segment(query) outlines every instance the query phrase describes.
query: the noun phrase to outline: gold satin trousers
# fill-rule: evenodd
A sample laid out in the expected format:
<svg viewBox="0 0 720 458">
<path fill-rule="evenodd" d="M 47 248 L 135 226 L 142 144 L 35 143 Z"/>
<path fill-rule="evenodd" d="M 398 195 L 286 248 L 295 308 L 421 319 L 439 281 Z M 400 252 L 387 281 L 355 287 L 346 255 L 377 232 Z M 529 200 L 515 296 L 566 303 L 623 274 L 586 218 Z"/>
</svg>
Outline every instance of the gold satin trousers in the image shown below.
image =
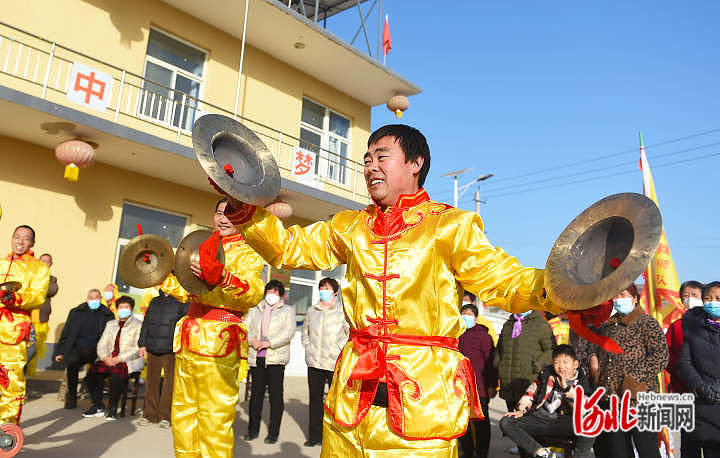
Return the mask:
<svg viewBox="0 0 720 458">
<path fill-rule="evenodd" d="M 0 386 L 0 424 L 9 423 L 19 424 L 22 407 L 24 403 L 26 384 L 24 368 L 27 362 L 27 342 L 24 340 L 17 344 L 11 345 L 0 343 L 0 363 L 7 372 L 7 376 L 9 380 L 7 388 Z"/>
<path fill-rule="evenodd" d="M 333 422 L 331 415 L 326 411 L 324 417 L 321 458 L 457 458 L 458 454 L 457 443 L 456 439 L 448 440 L 439 439 L 421 440 L 406 440 L 392 431 L 389 427 L 389 420 L 387 414 L 387 409 L 373 405 L 365 417 L 356 427 L 350 428 L 341 426 Z"/>
<path fill-rule="evenodd" d="M 214 357 L 202 356 L 192 352 L 184 346 L 176 355 L 172 407 L 172 427 L 175 453 L 176 457 L 232 458 L 234 442 L 233 424 L 235 420 L 239 389 L 238 373 L 241 365 L 241 359 L 235 351 L 224 357 Z"/>
</svg>

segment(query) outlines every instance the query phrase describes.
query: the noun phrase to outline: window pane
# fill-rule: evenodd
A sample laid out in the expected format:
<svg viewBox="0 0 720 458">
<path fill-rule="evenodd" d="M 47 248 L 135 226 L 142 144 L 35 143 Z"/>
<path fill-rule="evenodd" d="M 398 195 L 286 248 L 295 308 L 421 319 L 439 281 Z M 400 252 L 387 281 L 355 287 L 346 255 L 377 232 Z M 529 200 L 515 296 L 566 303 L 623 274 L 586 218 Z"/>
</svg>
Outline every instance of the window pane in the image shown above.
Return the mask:
<svg viewBox="0 0 720 458">
<path fill-rule="evenodd" d="M 303 316 L 311 305 L 312 299 L 313 287 L 310 286 L 291 283 L 288 299 L 290 305 L 294 305 L 296 308 L 296 313 Z"/>
<path fill-rule="evenodd" d="M 165 119 L 167 107 L 169 100 L 170 91 L 169 87 L 172 87 L 173 71 L 148 61 L 146 64 L 144 89 L 139 100 L 141 113 L 146 116 L 161 120 Z"/>
<path fill-rule="evenodd" d="M 321 129 L 323 128 L 323 121 L 325 113 L 325 108 L 307 99 L 303 99 L 302 114 L 302 121 L 318 128 Z"/>
<path fill-rule="evenodd" d="M 181 75 L 177 75 L 175 87 L 174 98 L 176 102 L 175 111 L 173 118 L 173 125 L 177 127 L 180 122 L 180 116 L 182 112 L 182 128 L 190 130 L 194 122 L 197 111 L 197 98 L 199 95 L 200 83 L 189 79 Z M 182 104 L 183 94 L 190 96 L 185 98 L 185 107 L 183 111 Z"/>
<path fill-rule="evenodd" d="M 301 141 L 300 147 L 304 149 L 318 153 L 320 149 L 321 141 L 321 136 L 318 134 L 306 129 L 301 128 L 301 133 L 300 137 Z"/>
<path fill-rule="evenodd" d="M 348 134 L 350 122 L 349 120 L 341 116 L 331 112 L 330 115 L 330 125 L 329 127 L 331 132 L 344 138 L 348 138 Z"/>
<path fill-rule="evenodd" d="M 148 44 L 147 54 L 198 76 L 202 77 L 203 67 L 205 59 L 205 53 L 197 49 L 180 42 L 151 28 Z"/>
<path fill-rule="evenodd" d="M 176 247 L 182 238 L 186 222 L 186 218 L 159 211 L 149 209 L 129 204 L 124 204 L 120 230 L 120 238 L 131 239 L 137 235 L 137 224 L 140 224 L 143 234 L 156 234 L 168 240 L 172 246 Z"/>
<path fill-rule="evenodd" d="M 309 270 L 302 270 L 298 269 L 292 271 L 291 275 L 294 277 L 305 279 L 313 280 L 314 281 L 316 277 L 315 271 Z"/>
</svg>

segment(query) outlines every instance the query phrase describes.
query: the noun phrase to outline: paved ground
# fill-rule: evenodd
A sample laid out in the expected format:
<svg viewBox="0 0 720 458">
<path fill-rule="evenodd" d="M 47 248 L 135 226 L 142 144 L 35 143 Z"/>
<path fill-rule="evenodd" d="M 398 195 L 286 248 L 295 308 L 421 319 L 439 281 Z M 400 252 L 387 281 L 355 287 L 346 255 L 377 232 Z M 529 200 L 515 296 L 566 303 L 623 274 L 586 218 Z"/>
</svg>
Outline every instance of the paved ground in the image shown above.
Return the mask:
<svg viewBox="0 0 720 458">
<path fill-rule="evenodd" d="M 136 427 L 128 416 L 115 422 L 107 422 L 98 418 L 86 419 L 81 417 L 82 409 L 89 407 L 89 400 L 80 400 L 78 409 L 65 411 L 61 402 L 57 400 L 57 394 L 48 392 L 38 399 L 32 400 L 25 405 L 21 424 L 25 435 L 25 446 L 19 457 L 82 457 L 153 458 L 172 457 L 172 435 L 170 430 L 164 430 L 157 427 Z M 248 403 L 243 401 L 244 386 L 241 390 L 241 401 L 238 405 L 235 427 L 235 457 L 281 457 L 285 458 L 306 457 L 320 457 L 320 447 L 309 448 L 303 447 L 307 422 L 307 383 L 305 377 L 285 377 L 285 411 L 281 428 L 280 439 L 276 445 L 263 444 L 269 408 L 264 409 L 264 419 L 259 438 L 249 443 L 239 437 L 247 431 Z M 504 412 L 504 402 L 496 398 L 491 402 L 492 436 L 490 456 L 511 456 L 507 451 L 513 444 L 507 439 L 502 437 L 496 422 Z M 56 376 L 47 371 L 46 378 Z"/>
</svg>

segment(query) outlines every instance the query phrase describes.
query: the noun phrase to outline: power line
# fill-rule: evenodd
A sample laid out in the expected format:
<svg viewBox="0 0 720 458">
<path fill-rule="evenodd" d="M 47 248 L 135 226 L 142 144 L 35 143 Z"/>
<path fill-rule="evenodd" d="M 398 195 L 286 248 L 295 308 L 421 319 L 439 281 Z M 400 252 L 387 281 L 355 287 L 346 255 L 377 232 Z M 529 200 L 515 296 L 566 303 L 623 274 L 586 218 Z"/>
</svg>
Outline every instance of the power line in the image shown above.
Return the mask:
<svg viewBox="0 0 720 458">
<path fill-rule="evenodd" d="M 633 148 L 617 152 L 566 164 L 557 165 L 549 168 L 534 171 L 518 175 L 501 178 L 497 178 L 487 185 L 492 187 L 498 183 L 514 180 L 555 170 L 562 168 L 572 167 L 622 155 L 638 151 L 638 147 Z M 646 148 L 655 148 L 715 133 L 720 132 L 720 127 L 708 130 L 697 133 L 675 138 L 652 144 L 647 145 Z M 434 195 L 452 194 L 452 190 L 435 192 Z M 662 157 L 662 155 L 658 155 L 657 157 Z M 522 185 L 527 185 L 527 182 Z M 492 192 L 492 189 L 487 190 Z M 672 153 L 676 154 L 677 152 Z"/>
<path fill-rule="evenodd" d="M 490 194 L 497 191 L 503 191 L 505 190 L 553 181 L 560 179 L 569 178 L 594 173 L 608 169 L 606 166 L 601 168 L 594 168 L 569 174 L 559 175 L 525 183 L 512 184 L 504 187 L 488 189 L 484 190 Z M 686 153 L 714 146 L 720 145 L 720 141 L 681 150 L 674 151 L 657 155 L 654 155 L 650 158 L 655 159 Z M 635 163 L 638 161 L 632 161 Z"/>
<path fill-rule="evenodd" d="M 575 184 L 585 183 L 591 181 L 637 172 L 637 170 L 628 170 L 626 171 L 620 171 L 609 174 L 586 178 L 586 179 L 567 182 L 551 185 L 519 190 L 495 195 L 489 194 L 484 197 L 489 198 L 496 198 L 525 193 L 535 191 L 565 186 Z M 720 151 L 704 155 L 656 165 L 652 167 L 656 169 L 684 163 L 700 160 L 716 156 L 720 156 Z"/>
</svg>

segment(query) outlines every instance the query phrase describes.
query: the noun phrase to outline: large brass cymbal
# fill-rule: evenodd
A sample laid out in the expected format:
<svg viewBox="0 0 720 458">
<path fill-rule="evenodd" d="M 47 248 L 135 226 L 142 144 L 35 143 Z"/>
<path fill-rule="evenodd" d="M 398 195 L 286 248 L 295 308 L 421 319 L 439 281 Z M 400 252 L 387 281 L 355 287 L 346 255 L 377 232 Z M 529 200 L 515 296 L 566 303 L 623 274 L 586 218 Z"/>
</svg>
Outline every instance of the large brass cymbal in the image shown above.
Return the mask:
<svg viewBox="0 0 720 458">
<path fill-rule="evenodd" d="M 19 291 L 22 287 L 22 286 L 21 282 L 15 281 L 7 281 L 9 282 L 0 283 L 0 291 L 5 291 L 11 293 L 13 293 Z"/>
<path fill-rule="evenodd" d="M 187 235 L 180 243 L 176 251 L 174 273 L 176 277 L 185 290 L 192 294 L 199 296 L 210 292 L 214 287 L 214 285 L 209 285 L 193 274 L 190 268 L 191 262 L 199 262 L 199 248 L 202 243 L 212 236 L 212 232 L 204 230 L 197 230 Z M 219 242 L 217 258 L 219 262 L 224 264 L 225 260 L 224 250 L 221 243 Z"/>
<path fill-rule="evenodd" d="M 584 310 L 605 302 L 625 289 L 645 270 L 659 242 L 662 231 L 662 219 L 658 206 L 650 199 L 637 193 L 622 193 L 609 196 L 593 204 L 572 221 L 559 236 L 547 260 L 545 271 L 545 289 L 551 301 L 569 310 Z M 611 258 L 617 258 L 621 263 L 617 268 L 611 267 Z"/>
<path fill-rule="evenodd" d="M 165 239 L 155 234 L 145 234 L 133 238 L 123 249 L 120 255 L 118 266 L 118 272 L 123 280 L 128 284 L 137 288 L 148 288 L 159 284 L 170 274 L 174 261 L 174 255 L 171 244 Z"/>
<path fill-rule="evenodd" d="M 279 169 L 273 155 L 254 132 L 242 124 L 226 116 L 214 114 L 201 116 L 194 124 L 192 134 L 193 146 L 197 159 L 208 176 L 224 191 L 236 199 L 249 204 L 263 206 L 273 201 L 279 192 L 281 182 Z"/>
</svg>

